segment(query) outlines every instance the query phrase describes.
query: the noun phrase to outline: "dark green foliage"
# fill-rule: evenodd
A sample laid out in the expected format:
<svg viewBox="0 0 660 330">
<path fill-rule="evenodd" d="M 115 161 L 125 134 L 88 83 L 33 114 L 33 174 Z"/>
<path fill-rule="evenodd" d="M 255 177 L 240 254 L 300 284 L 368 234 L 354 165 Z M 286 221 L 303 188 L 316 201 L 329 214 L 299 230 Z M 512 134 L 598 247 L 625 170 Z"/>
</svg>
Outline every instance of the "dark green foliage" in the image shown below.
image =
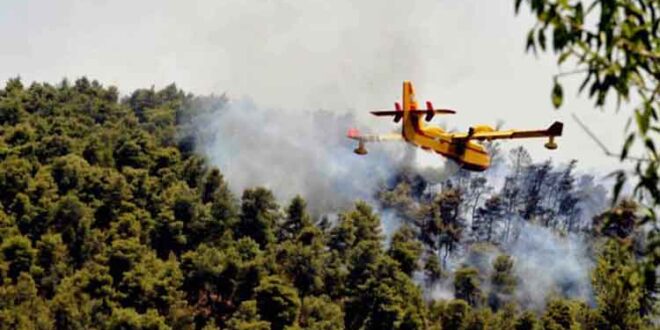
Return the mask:
<svg viewBox="0 0 660 330">
<path fill-rule="evenodd" d="M 0 286 L 0 328 L 5 329 L 52 329 L 54 324 L 53 316 L 45 299 L 39 296 L 35 282 L 27 273 L 21 273 L 15 284 Z"/>
<path fill-rule="evenodd" d="M 86 243 L 86 238 L 90 235 L 91 217 L 91 210 L 74 195 L 69 194 L 61 198 L 59 202 L 52 207 L 48 223 L 51 229 L 61 234 L 64 242 L 66 242 L 72 260 L 76 265 L 80 265 L 90 257 Z"/>
<path fill-rule="evenodd" d="M 446 304 L 441 319 L 441 323 L 443 326 L 443 328 L 452 329 L 462 329 L 467 320 L 467 318 L 471 310 L 470 306 L 463 300 L 453 300 Z"/>
<path fill-rule="evenodd" d="M 324 266 L 327 256 L 324 243 L 322 241 L 322 235 L 318 229 L 308 224 L 298 237 L 298 241 L 286 241 L 280 244 L 277 249 L 275 257 L 278 265 L 288 274 L 291 281 L 298 289 L 302 298 L 311 293 L 319 293 L 324 285 L 323 280 L 326 275 L 326 271 Z"/>
<path fill-rule="evenodd" d="M 279 219 L 279 208 L 272 193 L 268 190 L 264 188 L 249 189 L 244 191 L 241 202 L 241 209 L 240 220 L 236 227 L 236 237 L 249 237 L 256 241 L 262 248 L 275 241 L 276 225 Z"/>
<path fill-rule="evenodd" d="M 41 285 L 41 290 L 46 298 L 50 299 L 54 294 L 56 288 L 60 282 L 70 271 L 70 261 L 67 247 L 64 243 L 60 234 L 46 234 L 41 236 L 40 240 L 36 244 L 37 253 L 36 258 L 36 265 L 40 268 L 34 272 L 34 276 Z"/>
<path fill-rule="evenodd" d="M 398 262 L 402 271 L 408 275 L 411 276 L 414 271 L 418 270 L 419 267 L 418 262 L 422 252 L 422 243 L 415 239 L 416 236 L 412 229 L 408 226 L 404 226 L 397 231 L 392 237 L 391 246 L 388 253 L 392 258 Z"/>
<path fill-rule="evenodd" d="M 129 166 L 135 168 L 149 168 L 153 161 L 150 154 L 152 147 L 151 142 L 151 138 L 145 134 L 135 134 L 138 136 L 122 136 L 117 143 L 113 153 L 113 157 L 117 166 L 120 168 L 125 166 Z"/>
<path fill-rule="evenodd" d="M 439 261 L 436 255 L 431 254 L 427 258 L 423 269 L 429 283 L 432 284 L 439 280 L 443 275 L 442 269 Z"/>
<path fill-rule="evenodd" d="M 511 257 L 504 255 L 499 255 L 493 263 L 493 272 L 491 275 L 491 282 L 492 290 L 488 297 L 488 303 L 495 312 L 503 305 L 510 300 L 516 286 L 517 279 L 514 277 L 513 272 L 514 263 Z"/>
<path fill-rule="evenodd" d="M 238 309 L 227 322 L 226 328 L 230 330 L 271 330 L 271 325 L 269 322 L 261 320 L 257 310 L 257 305 L 255 300 L 246 300 L 241 303 Z"/>
<path fill-rule="evenodd" d="M 19 276 L 23 272 L 29 273 L 35 258 L 36 252 L 31 245 L 30 240 L 22 236 L 15 236 L 5 240 L 0 247 L 0 251 L 2 254 L 2 261 L 8 264 L 6 276 L 7 276 L 15 281 Z"/>
<path fill-rule="evenodd" d="M 297 319 L 300 312 L 300 300 L 295 289 L 289 286 L 280 278 L 276 276 L 270 276 L 264 278 L 256 290 L 257 305 L 259 313 L 263 319 L 271 323 L 272 329 L 281 330 L 286 326 L 293 324 Z"/>
<path fill-rule="evenodd" d="M 579 76 L 581 81 L 578 92 L 588 91 L 588 98 L 594 101 L 596 107 L 605 107 L 615 97 L 617 110 L 624 104 L 631 103 L 628 123 L 624 128 L 625 140 L 621 146 L 619 159 L 637 163 L 632 175 L 622 169 L 612 174 L 616 181 L 613 190 L 612 205 L 616 204 L 622 194 L 625 182 L 630 180 L 634 186 L 633 195 L 643 208 L 640 224 L 648 227 L 645 233 L 648 243 L 648 249 L 643 251 L 639 266 L 646 273 L 654 273 L 660 264 L 660 228 L 658 218 L 658 211 L 660 204 L 660 149 L 657 144 L 660 136 L 660 101 L 658 97 L 660 80 L 660 54 L 659 50 L 660 4 L 657 0 L 632 0 L 610 1 L 595 0 L 581 1 L 531 0 L 515 0 L 516 13 L 524 3 L 537 20 L 528 33 L 527 49 L 536 52 L 537 46 L 546 51 L 544 34 L 552 35 L 552 50 L 557 56 L 557 64 L 568 63 L 569 69 L 554 76 L 554 84 L 551 96 L 555 107 L 561 106 L 563 93 L 560 81 L 569 76 Z M 645 287 L 651 289 L 651 299 L 646 304 L 655 305 L 659 293 L 657 275 L 641 277 Z M 605 223 L 603 228 L 608 234 L 625 235 L 631 224 L 622 223 L 611 225 Z M 638 155 L 631 155 L 632 146 L 637 142 L 642 145 Z"/>
<path fill-rule="evenodd" d="M 0 194 L 0 199 L 4 205 L 10 205 L 14 198 L 19 192 L 23 192 L 27 189 L 32 172 L 32 167 L 30 163 L 27 159 L 11 156 L 0 163 L 0 184 L 3 188 Z"/>
<path fill-rule="evenodd" d="M 169 329 L 165 322 L 165 319 L 153 310 L 148 311 L 146 314 L 138 314 L 135 310 L 128 308 L 116 308 L 112 310 L 112 314 L 107 322 L 107 329 L 118 330 L 128 329 L 151 330 L 158 330 Z"/>
<path fill-rule="evenodd" d="M 630 245 L 621 243 L 613 240 L 608 240 L 603 248 L 592 276 L 593 276 L 594 289 L 598 305 L 598 312 L 601 318 L 599 328 L 612 329 L 633 329 L 640 328 L 642 312 L 640 305 L 646 303 L 643 299 L 644 293 L 643 278 L 635 264 L 634 259 Z"/>
<path fill-rule="evenodd" d="M 307 205 L 303 198 L 297 195 L 291 202 L 287 210 L 287 215 L 280 228 L 280 232 L 279 234 L 280 240 L 295 238 L 303 228 L 312 225 L 310 217 L 306 210 Z"/>
<path fill-rule="evenodd" d="M 637 205 L 634 201 L 628 200 L 623 200 L 615 207 L 598 216 L 593 219 L 593 228 L 596 235 L 602 235 L 623 240 L 629 239 L 638 224 L 639 220 L 637 214 Z"/>
<path fill-rule="evenodd" d="M 351 329 L 395 329 L 403 326 L 410 327 L 419 323 L 415 320 L 423 318 L 421 293 L 417 287 L 413 285 L 410 278 L 398 269 L 398 263 L 383 253 L 378 242 L 365 241 L 357 245 L 354 252 L 354 257 L 351 261 L 353 268 L 348 276 L 348 287 L 351 298 L 346 304 L 346 328 Z"/>
<path fill-rule="evenodd" d="M 302 300 L 302 305 L 300 319 L 300 326 L 305 329 L 316 330 L 327 330 L 344 329 L 344 321 L 343 312 L 340 305 L 333 302 L 326 296 L 317 297 L 311 296 Z"/>
<path fill-rule="evenodd" d="M 542 318 L 542 324 L 545 329 L 554 330 L 570 330 L 574 323 L 572 314 L 571 307 L 568 302 L 562 299 L 556 299 L 550 301 Z"/>
<path fill-rule="evenodd" d="M 480 286 L 479 273 L 477 269 L 472 267 L 462 267 L 455 272 L 454 286 L 456 299 L 462 299 L 472 306 L 479 306 L 483 300 L 483 295 Z"/>
<path fill-rule="evenodd" d="M 538 322 L 537 318 L 534 314 L 534 313 L 530 311 L 526 311 L 521 314 L 516 320 L 514 326 L 515 330 L 536 330 L 538 327 Z"/>
<path fill-rule="evenodd" d="M 504 200 L 498 196 L 494 195 L 486 200 L 483 207 L 478 208 L 474 217 L 474 222 L 473 226 L 477 235 L 479 240 L 490 242 L 494 239 L 494 227 L 496 223 L 504 219 L 505 213 L 505 209 Z"/>
<path fill-rule="evenodd" d="M 459 183 L 431 196 L 424 196 L 428 183 L 411 171 L 404 173 L 393 191 L 383 192 L 383 199 L 415 222 L 394 233 L 387 247 L 377 212 L 363 201 L 331 218 L 313 219 L 302 196 L 294 197 L 286 207 L 280 207 L 272 191 L 264 188 L 246 189 L 238 200 L 220 171 L 194 152 L 195 137 L 178 135 L 196 112 L 209 110 L 201 105 L 212 102 L 217 109 L 227 98 L 194 98 L 171 85 L 162 90 L 141 89 L 119 102 L 117 89 L 83 78 L 71 83 L 66 80 L 55 86 L 35 83 L 25 89 L 19 79 L 11 79 L 0 93 L 0 320 L 0 329 L 372 329 L 534 329 L 538 324 L 536 315 L 518 310 L 512 297 L 518 280 L 511 275 L 515 266 L 510 258 L 501 255 L 492 265 L 486 256 L 492 246 L 469 250 L 469 258 L 478 268 L 462 267 L 453 274 L 456 300 L 425 303 L 422 284 L 412 279 L 422 273 L 431 285 L 451 276 L 441 262 L 465 239 L 465 209 L 485 219 L 526 212 L 542 221 L 551 206 L 544 202 L 543 209 L 531 204 L 543 193 L 521 183 L 542 175 L 558 178 L 557 171 L 541 166 L 521 165 L 508 188 L 494 198 L 487 198 L 488 182 L 481 177 L 463 178 L 470 188 L 464 191 Z M 652 273 L 636 271 L 633 250 L 609 247 L 603 251 L 593 278 L 598 308 L 575 302 L 552 304 L 542 314 L 543 325 L 565 327 L 565 319 L 582 328 L 646 325 L 637 309 L 649 316 L 653 311 L 647 300 L 652 290 L 633 281 Z M 595 222 L 596 235 L 612 236 L 629 248 L 634 241 L 635 205 L 623 205 Z M 562 179 L 542 186 L 564 187 L 561 209 L 571 205 L 572 177 L 569 170 Z M 482 240 L 496 242 L 502 234 L 479 224 L 486 234 Z M 552 216 L 566 219 L 570 216 L 553 212 Z M 571 231 L 568 221 L 563 219 L 561 225 Z"/>
</svg>

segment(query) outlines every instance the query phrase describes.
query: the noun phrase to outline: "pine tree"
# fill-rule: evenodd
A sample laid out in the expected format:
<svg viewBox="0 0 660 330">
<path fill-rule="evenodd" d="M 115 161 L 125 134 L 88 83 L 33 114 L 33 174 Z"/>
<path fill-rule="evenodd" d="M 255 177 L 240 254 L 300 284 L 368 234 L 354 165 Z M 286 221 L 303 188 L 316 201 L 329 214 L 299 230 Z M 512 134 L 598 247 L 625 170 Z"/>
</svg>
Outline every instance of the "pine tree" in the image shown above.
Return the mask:
<svg viewBox="0 0 660 330">
<path fill-rule="evenodd" d="M 0 287 L 0 328 L 5 329 L 52 329 L 54 326 L 54 320 L 46 300 L 38 295 L 37 288 L 33 279 L 28 273 L 23 272 L 18 277 L 15 284 L 10 284 L 6 283 Z"/>
<path fill-rule="evenodd" d="M 505 213 L 505 206 L 502 199 L 497 194 L 487 199 L 483 207 L 478 208 L 476 212 L 476 216 L 473 222 L 472 228 L 475 233 L 477 240 L 489 242 L 493 241 L 498 223 L 504 219 Z"/>
<path fill-rule="evenodd" d="M 262 188 L 251 189 L 245 190 L 242 197 L 240 220 L 236 228 L 236 237 L 243 237 L 245 236 L 253 238 L 262 248 L 275 241 L 276 226 L 279 218 L 279 207 L 276 203 L 273 194 L 269 190 Z"/>
<path fill-rule="evenodd" d="M 544 329 L 555 330 L 568 330 L 572 329 L 574 322 L 573 316 L 569 302 L 563 299 L 553 299 L 548 304 L 542 317 L 542 322 Z"/>
<path fill-rule="evenodd" d="M 388 253 L 392 258 L 398 262 L 402 271 L 409 276 L 419 269 L 418 261 L 422 252 L 422 244 L 415 239 L 416 235 L 412 228 L 404 224 L 392 237 L 391 244 Z"/>
<path fill-rule="evenodd" d="M 539 326 L 538 320 L 534 313 L 530 311 L 525 311 L 516 319 L 514 327 L 515 330 L 537 330 Z"/>
<path fill-rule="evenodd" d="M 15 282 L 22 273 L 30 273 L 36 258 L 36 252 L 30 240 L 23 236 L 17 235 L 4 240 L 0 248 L 3 266 L 2 268 L 6 268 L 6 272 L 2 277 L 6 276 Z"/>
<path fill-rule="evenodd" d="M 517 284 L 517 279 L 514 277 L 513 272 L 514 263 L 512 258 L 506 255 L 499 255 L 493 263 L 493 272 L 490 279 L 492 289 L 488 297 L 488 304 L 495 312 L 502 306 L 509 302 Z"/>
<path fill-rule="evenodd" d="M 481 306 L 483 299 L 483 295 L 480 286 L 479 274 L 477 269 L 472 267 L 467 267 L 463 266 L 455 271 L 454 286 L 455 296 L 457 299 L 461 299 L 467 302 L 471 306 Z"/>
<path fill-rule="evenodd" d="M 301 302 L 295 289 L 289 286 L 280 278 L 276 276 L 268 276 L 263 279 L 255 291 L 256 295 L 257 305 L 258 310 L 263 319 L 271 323 L 272 330 L 281 330 L 290 325 L 294 324 L 299 316 Z"/>
<path fill-rule="evenodd" d="M 424 266 L 424 273 L 426 277 L 427 283 L 429 286 L 434 284 L 443 277 L 443 272 L 439 261 L 437 256 L 433 254 L 429 254 L 426 259 Z"/>
<path fill-rule="evenodd" d="M 257 310 L 257 302 L 254 300 L 246 300 L 241 303 L 237 310 L 227 322 L 226 328 L 229 330 L 271 330 L 271 323 L 267 321 L 261 320 Z"/>
<path fill-rule="evenodd" d="M 309 296 L 302 301 L 302 305 L 300 317 L 300 326 L 305 329 L 316 330 L 339 330 L 344 329 L 344 316 L 341 306 L 333 302 L 326 296 L 322 296 L 318 297 L 314 296 Z"/>
<path fill-rule="evenodd" d="M 608 240 L 599 256 L 596 267 L 592 273 L 594 291 L 598 306 L 598 311 L 603 323 L 598 326 L 604 329 L 635 329 L 641 327 L 640 304 L 643 295 L 642 280 L 629 245 L 612 240 Z"/>
<path fill-rule="evenodd" d="M 292 200 L 287 209 L 287 215 L 280 227 L 279 237 L 280 241 L 283 240 L 295 238 L 301 231 L 304 228 L 312 225 L 311 217 L 306 210 L 307 205 L 304 199 L 299 196 L 295 196 Z"/>
</svg>

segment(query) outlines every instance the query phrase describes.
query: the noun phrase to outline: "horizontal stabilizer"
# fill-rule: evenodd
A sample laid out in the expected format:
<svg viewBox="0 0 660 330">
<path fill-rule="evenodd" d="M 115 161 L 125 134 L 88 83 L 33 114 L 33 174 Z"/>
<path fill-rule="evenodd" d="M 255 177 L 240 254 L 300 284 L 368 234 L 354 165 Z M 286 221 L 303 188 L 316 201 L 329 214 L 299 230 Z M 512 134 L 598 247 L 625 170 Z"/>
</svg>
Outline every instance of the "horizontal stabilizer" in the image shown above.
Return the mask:
<svg viewBox="0 0 660 330">
<path fill-rule="evenodd" d="M 379 110 L 377 111 L 371 111 L 372 114 L 376 116 L 396 116 L 397 114 L 401 115 L 402 111 L 392 110 Z M 438 114 L 455 114 L 456 112 L 455 110 L 447 109 L 432 109 L 433 113 Z M 409 110 L 408 113 L 421 115 L 425 115 L 430 111 L 428 110 Z"/>
</svg>

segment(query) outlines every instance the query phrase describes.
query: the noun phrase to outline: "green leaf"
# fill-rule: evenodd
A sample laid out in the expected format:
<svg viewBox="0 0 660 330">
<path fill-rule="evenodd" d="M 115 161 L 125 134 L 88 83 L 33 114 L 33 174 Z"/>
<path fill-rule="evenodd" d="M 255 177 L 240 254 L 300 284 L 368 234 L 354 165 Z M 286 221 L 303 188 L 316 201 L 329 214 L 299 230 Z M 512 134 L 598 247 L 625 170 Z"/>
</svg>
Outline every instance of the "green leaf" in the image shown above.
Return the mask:
<svg viewBox="0 0 660 330">
<path fill-rule="evenodd" d="M 558 109 L 562 104 L 563 100 L 563 91 L 561 86 L 558 82 L 556 78 L 554 81 L 554 85 L 552 91 L 551 97 L 553 106 Z"/>
<path fill-rule="evenodd" d="M 650 112 L 650 115 L 653 120 L 658 121 L 658 115 L 655 108 L 652 107 L 650 102 L 649 100 L 646 104 L 645 102 L 645 107 L 646 111 Z"/>
<path fill-rule="evenodd" d="M 522 2 L 522 0 L 515 0 L 515 13 L 517 14 L 519 11 L 520 6 Z"/>
<path fill-rule="evenodd" d="M 615 184 L 613 190 L 613 195 L 611 203 L 611 205 L 615 205 L 619 198 L 621 191 L 626 180 L 626 176 L 624 171 L 616 171 L 612 173 L 608 176 L 616 176 L 616 179 Z"/>
<path fill-rule="evenodd" d="M 565 51 L 560 55 L 558 60 L 558 64 L 562 64 L 571 54 L 571 52 L 569 51 Z"/>
<path fill-rule="evenodd" d="M 593 75 L 593 71 L 591 70 L 589 70 L 589 72 L 581 84 L 578 90 L 578 91 L 580 94 L 587 85 L 591 79 L 592 75 Z"/>
<path fill-rule="evenodd" d="M 543 30 L 542 28 L 538 30 L 537 39 L 540 46 L 542 50 L 546 51 L 546 40 L 544 28 Z"/>
<path fill-rule="evenodd" d="M 553 29 L 553 49 L 558 52 L 562 50 L 566 45 L 568 41 L 568 34 L 564 26 L 563 25 L 559 25 Z"/>
<path fill-rule="evenodd" d="M 575 7 L 575 20 L 578 25 L 579 25 L 583 24 L 584 20 L 584 14 L 583 7 L 581 2 L 579 2 Z"/>
<path fill-rule="evenodd" d="M 648 130 L 650 122 L 650 112 L 648 111 L 635 111 L 635 118 L 639 129 L 641 134 L 645 135 Z"/>
<path fill-rule="evenodd" d="M 653 154 L 657 154 L 657 152 L 654 141 L 650 137 L 646 137 L 645 140 L 645 145 L 648 150 Z"/>
<path fill-rule="evenodd" d="M 534 37 L 534 29 L 531 29 L 528 33 L 527 37 L 526 48 L 526 52 L 529 52 L 530 48 L 536 55 L 536 49 Z"/>
<path fill-rule="evenodd" d="M 629 152 L 630 147 L 631 147 L 635 140 L 635 137 L 634 133 L 630 133 L 627 138 L 624 144 L 620 158 L 620 160 L 624 160 L 627 156 Z"/>
</svg>

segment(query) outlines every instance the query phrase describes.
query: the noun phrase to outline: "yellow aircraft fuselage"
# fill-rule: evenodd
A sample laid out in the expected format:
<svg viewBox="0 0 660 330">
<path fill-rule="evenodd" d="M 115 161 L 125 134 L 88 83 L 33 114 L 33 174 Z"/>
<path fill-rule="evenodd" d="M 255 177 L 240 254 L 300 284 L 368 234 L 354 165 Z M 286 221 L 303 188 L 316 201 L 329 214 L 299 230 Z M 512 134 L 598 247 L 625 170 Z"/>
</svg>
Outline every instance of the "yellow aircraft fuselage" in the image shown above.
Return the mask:
<svg viewBox="0 0 660 330">
<path fill-rule="evenodd" d="M 404 81 L 403 86 L 402 109 L 403 113 L 402 120 L 402 136 L 408 142 L 425 150 L 432 151 L 454 160 L 461 164 L 463 168 L 475 171 L 484 171 L 490 166 L 490 157 L 485 148 L 477 142 L 470 140 L 463 142 L 457 142 L 445 131 L 441 127 L 424 124 L 424 115 L 409 112 L 412 110 L 418 110 L 418 106 L 414 94 L 414 89 L 410 81 Z M 476 126 L 474 131 L 493 131 L 493 129 L 487 126 Z"/>
<path fill-rule="evenodd" d="M 395 103 L 395 110 L 386 110 L 370 111 L 374 116 L 393 116 L 395 124 L 402 121 L 402 133 L 390 134 L 362 135 L 355 129 L 349 129 L 347 137 L 358 141 L 358 147 L 353 151 L 357 154 L 362 155 L 368 154 L 364 143 L 371 142 L 404 140 L 425 150 L 435 152 L 455 161 L 464 169 L 475 171 L 485 171 L 490 165 L 490 157 L 485 147 L 478 142 L 502 139 L 510 139 L 548 137 L 548 141 L 543 145 L 548 149 L 553 150 L 557 148 L 555 138 L 562 135 L 563 126 L 561 122 L 556 121 L 546 129 L 528 130 L 511 129 L 507 130 L 497 130 L 487 125 L 479 125 L 471 126 L 467 132 L 447 132 L 438 126 L 426 125 L 425 121 L 431 121 L 435 114 L 455 114 L 455 110 L 447 109 L 435 109 L 430 102 L 426 102 L 426 109 L 419 109 L 415 97 L 414 89 L 410 81 L 404 81 L 402 98 L 403 104 Z"/>
</svg>

